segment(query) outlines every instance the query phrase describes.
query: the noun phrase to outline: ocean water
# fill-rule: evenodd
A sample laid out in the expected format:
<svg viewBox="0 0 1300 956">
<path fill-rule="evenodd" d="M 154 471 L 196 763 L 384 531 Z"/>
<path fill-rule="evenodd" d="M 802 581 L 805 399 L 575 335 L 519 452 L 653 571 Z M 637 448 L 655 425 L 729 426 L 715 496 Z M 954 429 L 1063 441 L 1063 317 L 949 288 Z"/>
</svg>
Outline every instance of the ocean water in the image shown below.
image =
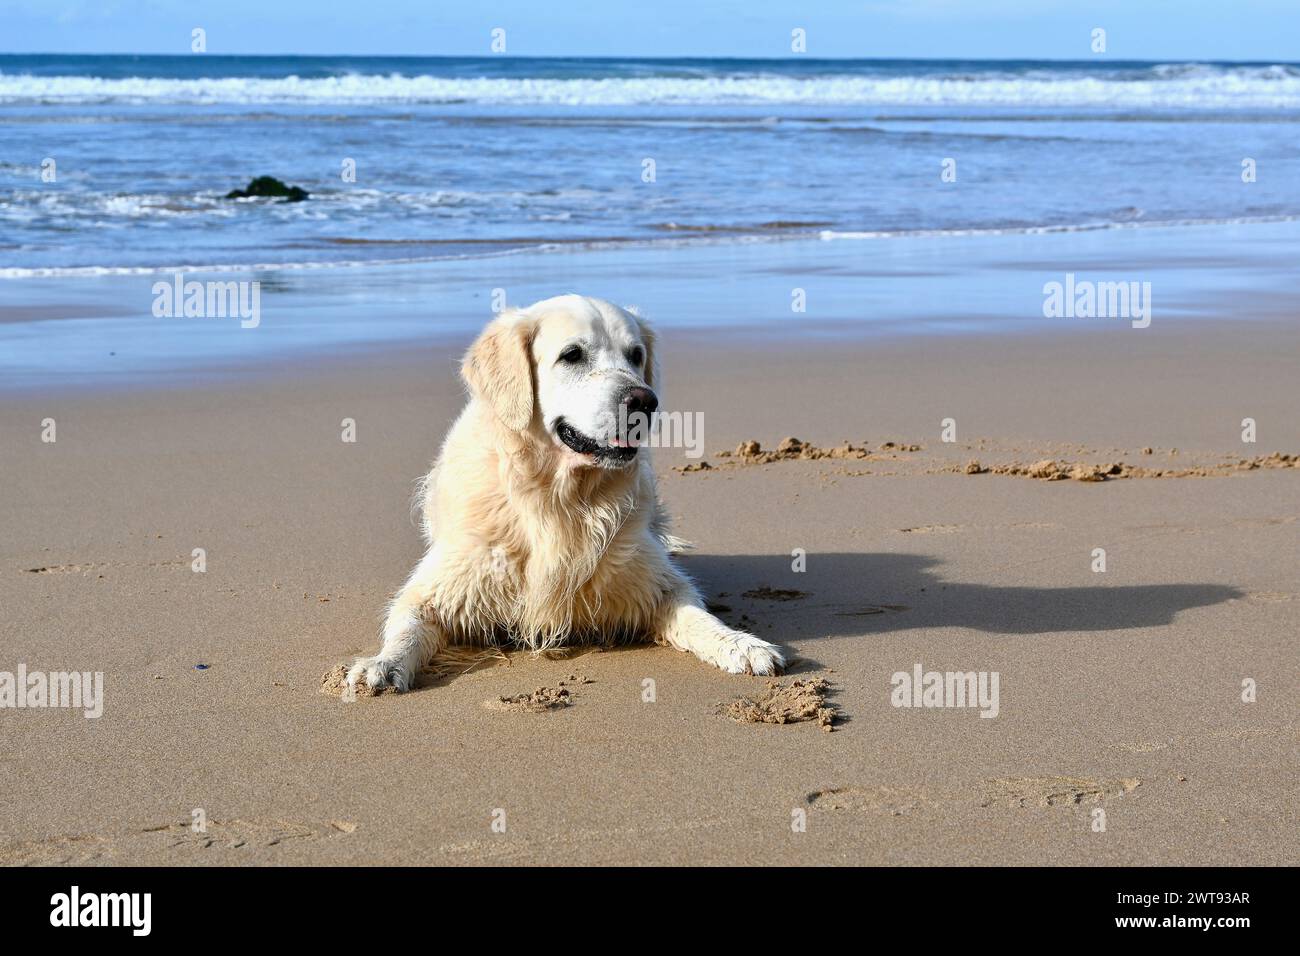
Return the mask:
<svg viewBox="0 0 1300 956">
<path fill-rule="evenodd" d="M 863 243 L 918 236 L 1025 234 L 1291 221 L 1300 218 L 1300 65 L 1281 64 L 1075 62 L 628 60 L 0 55 L 0 300 L 8 282 L 34 277 L 280 267 L 287 270 L 509 256 L 540 251 L 777 242 L 815 238 Z M 311 191 L 307 202 L 231 201 L 222 196 L 257 175 L 272 175 Z M 1242 182 L 1242 160 L 1256 161 L 1256 182 Z M 956 182 L 941 181 L 944 160 L 955 160 Z M 41 178 L 48 159 L 54 161 L 55 181 Z M 347 162 L 355 163 L 355 183 L 342 178 Z"/>
</svg>

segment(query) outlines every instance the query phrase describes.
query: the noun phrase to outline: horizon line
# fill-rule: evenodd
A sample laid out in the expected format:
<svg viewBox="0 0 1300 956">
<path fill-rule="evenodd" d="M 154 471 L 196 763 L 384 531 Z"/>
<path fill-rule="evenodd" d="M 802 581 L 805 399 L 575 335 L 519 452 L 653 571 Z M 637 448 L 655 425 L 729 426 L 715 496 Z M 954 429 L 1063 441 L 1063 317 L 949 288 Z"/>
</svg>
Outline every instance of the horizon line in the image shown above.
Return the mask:
<svg viewBox="0 0 1300 956">
<path fill-rule="evenodd" d="M 689 55 L 673 56 L 630 54 L 575 55 L 559 54 L 518 55 L 514 54 L 310 53 L 193 53 L 50 51 L 28 52 L 0 51 L 3 57 L 60 56 L 190 58 L 264 58 L 336 59 L 341 58 L 367 59 L 454 60 L 560 60 L 623 61 L 634 60 L 667 62 L 731 60 L 786 63 L 799 62 L 945 62 L 956 61 L 981 63 L 1032 62 L 1055 63 L 1169 64 L 1300 65 L 1300 60 L 1274 59 L 1221 59 L 1196 57 L 1174 58 L 1111 58 L 1103 55 L 1084 58 L 1040 57 L 1027 56 L 1007 57 L 941 56 L 886 57 L 882 56 L 844 57 L 712 55 Z"/>
</svg>

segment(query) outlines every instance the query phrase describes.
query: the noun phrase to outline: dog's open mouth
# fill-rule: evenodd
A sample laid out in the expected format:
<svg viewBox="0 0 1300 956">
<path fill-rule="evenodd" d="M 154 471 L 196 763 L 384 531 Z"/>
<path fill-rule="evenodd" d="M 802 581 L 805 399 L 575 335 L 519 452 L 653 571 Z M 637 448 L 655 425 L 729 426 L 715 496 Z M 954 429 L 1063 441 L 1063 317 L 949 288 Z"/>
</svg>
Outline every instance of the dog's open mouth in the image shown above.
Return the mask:
<svg viewBox="0 0 1300 956">
<path fill-rule="evenodd" d="M 581 433 L 561 418 L 556 421 L 555 432 L 558 438 L 570 449 L 580 454 L 593 456 L 600 460 L 615 463 L 626 463 L 635 458 L 639 447 L 632 445 L 613 445 L 602 442 Z"/>
</svg>

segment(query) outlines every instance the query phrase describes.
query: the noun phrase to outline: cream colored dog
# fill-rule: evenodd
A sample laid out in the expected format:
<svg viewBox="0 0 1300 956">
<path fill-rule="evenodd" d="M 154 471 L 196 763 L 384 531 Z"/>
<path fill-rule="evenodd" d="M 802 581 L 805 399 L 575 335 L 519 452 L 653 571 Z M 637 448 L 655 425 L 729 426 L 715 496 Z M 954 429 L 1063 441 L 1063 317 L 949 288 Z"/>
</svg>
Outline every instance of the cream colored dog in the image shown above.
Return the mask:
<svg viewBox="0 0 1300 956">
<path fill-rule="evenodd" d="M 659 379 L 653 332 L 638 315 L 601 300 L 567 294 L 508 312 L 491 322 L 466 354 L 461 370 L 472 398 L 451 429 L 420 493 L 428 550 L 390 606 L 378 654 L 357 660 L 348 673 L 349 684 L 407 691 L 420 669 L 447 646 L 515 642 L 537 650 L 572 643 L 643 639 L 671 645 L 731 673 L 772 674 L 785 664 L 781 651 L 772 644 L 726 626 L 706 610 L 694 585 L 670 562 L 669 551 L 682 543 L 668 534 L 650 460 L 627 435 L 626 421 L 655 412 Z"/>
</svg>

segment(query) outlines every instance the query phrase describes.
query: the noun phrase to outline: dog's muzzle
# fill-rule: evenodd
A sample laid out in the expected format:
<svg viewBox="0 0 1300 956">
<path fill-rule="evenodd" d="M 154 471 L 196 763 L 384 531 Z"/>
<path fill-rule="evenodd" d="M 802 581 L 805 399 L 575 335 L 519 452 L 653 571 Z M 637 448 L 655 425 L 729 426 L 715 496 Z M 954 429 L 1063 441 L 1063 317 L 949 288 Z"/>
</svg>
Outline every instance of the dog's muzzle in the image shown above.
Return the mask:
<svg viewBox="0 0 1300 956">
<path fill-rule="evenodd" d="M 562 418 L 556 421 L 555 432 L 558 438 L 570 449 L 580 454 L 592 456 L 600 460 L 615 463 L 625 463 L 634 459 L 638 451 L 638 446 L 616 446 L 603 443 L 580 432 Z"/>
<path fill-rule="evenodd" d="M 648 437 L 651 419 L 658 406 L 657 396 L 649 388 L 642 386 L 627 386 L 619 396 L 619 418 L 615 426 L 616 438 L 609 442 L 598 440 L 577 430 L 562 417 L 558 418 L 553 427 L 558 438 L 570 449 L 580 454 L 593 456 L 603 463 L 614 464 L 627 463 L 635 458 L 640 444 Z"/>
</svg>

